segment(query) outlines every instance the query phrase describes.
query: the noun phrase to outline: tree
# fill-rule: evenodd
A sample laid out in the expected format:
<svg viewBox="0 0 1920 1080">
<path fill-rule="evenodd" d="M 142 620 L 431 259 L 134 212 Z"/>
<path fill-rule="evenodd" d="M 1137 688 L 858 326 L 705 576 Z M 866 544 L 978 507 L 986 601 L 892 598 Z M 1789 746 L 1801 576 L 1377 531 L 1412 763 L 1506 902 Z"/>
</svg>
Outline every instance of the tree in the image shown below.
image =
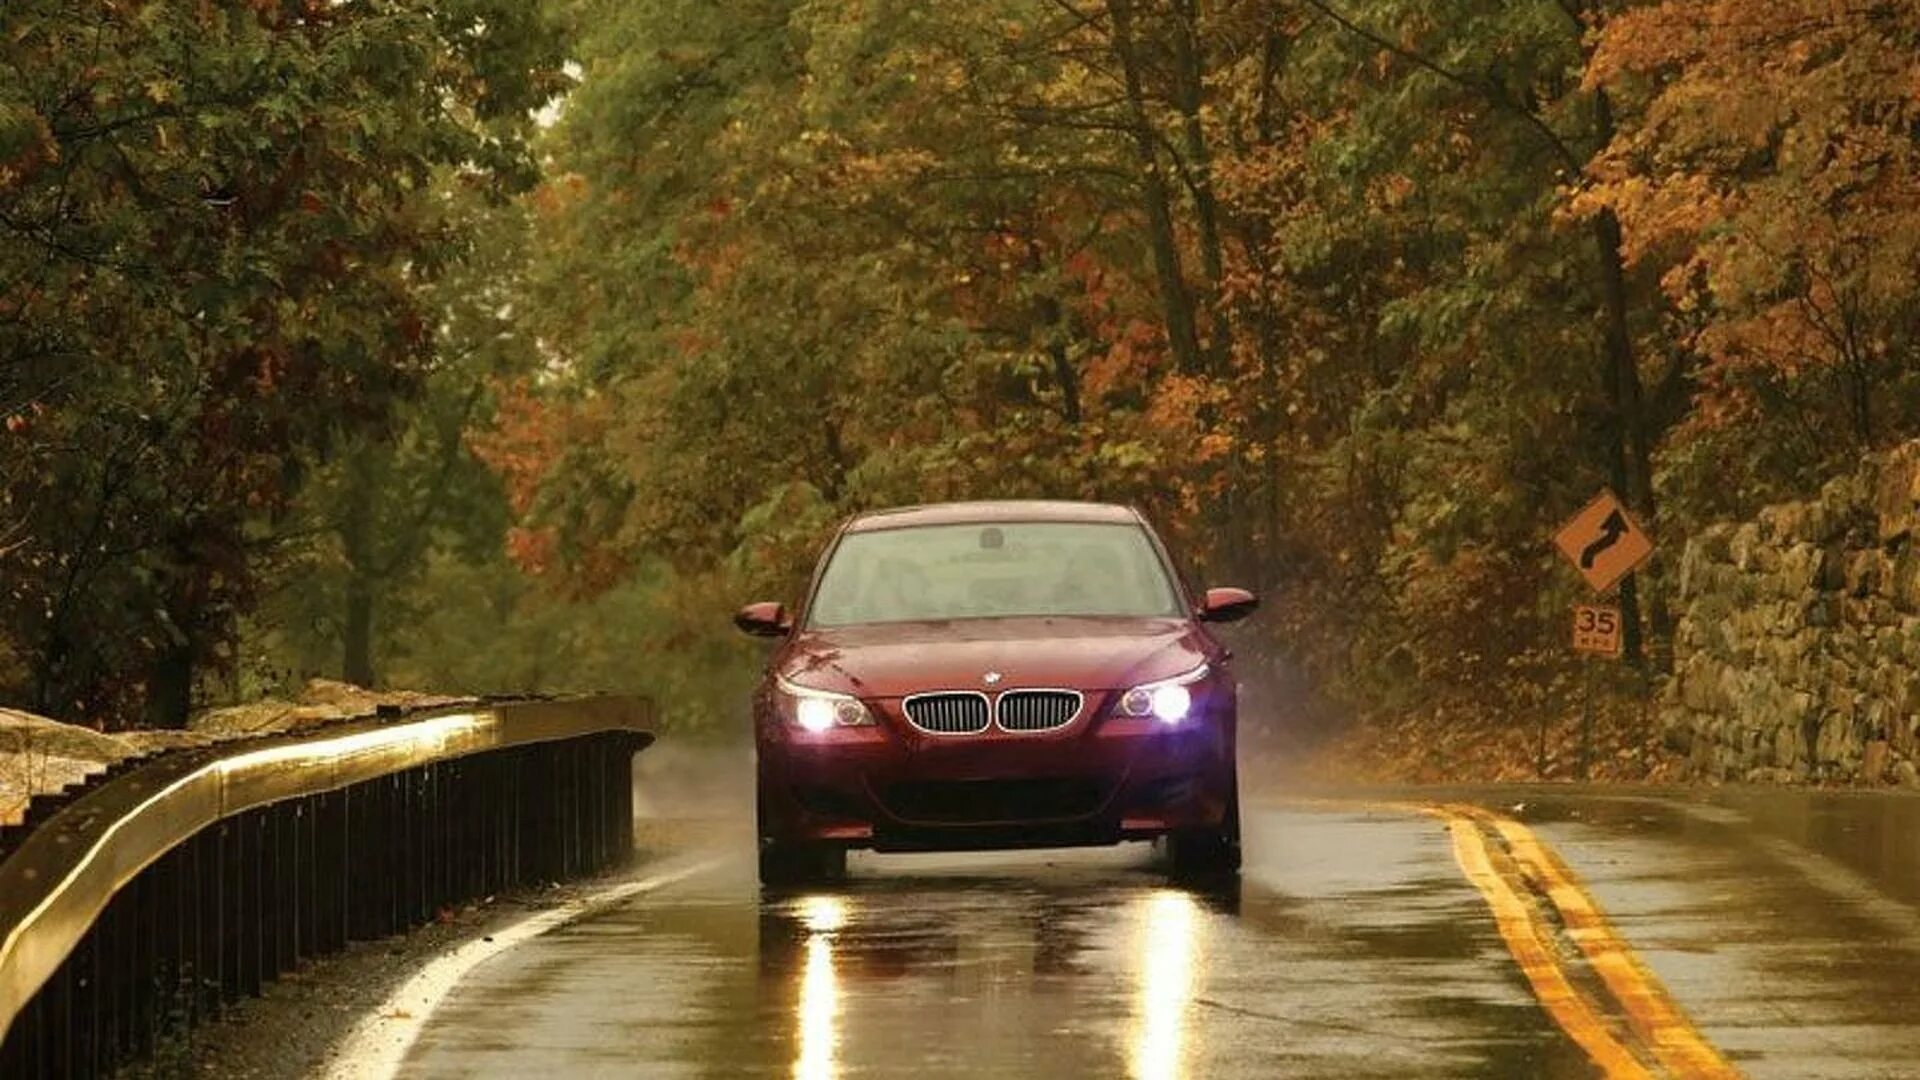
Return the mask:
<svg viewBox="0 0 1920 1080">
<path fill-rule="evenodd" d="M 467 165 L 510 187 L 532 173 L 523 142 L 530 108 L 559 88 L 557 40 L 535 11 L 501 0 L 436 3 L 111 5 L 76 14 L 69 5 L 25 0 L 0 17 L 0 330 L 0 399 L 8 418 L 8 505 L 31 539 L 0 554 L 10 586 L 0 618 L 29 672 L 7 695 L 50 715 L 124 722 L 139 711 L 162 724 L 184 720 L 198 670 L 227 664 L 235 619 L 255 602 L 256 565 L 311 460 L 343 432 L 371 426 L 421 381 L 434 337 L 418 293 L 441 269 L 450 225 L 426 194 L 435 167 Z"/>
<path fill-rule="evenodd" d="M 1699 402 L 1669 457 L 1669 482 L 1693 514 L 1750 513 L 1761 502 L 1802 491 L 1851 463 L 1859 453 L 1912 434 L 1920 405 L 1920 345 L 1910 305 L 1920 280 L 1920 168 L 1912 135 L 1920 109 L 1910 87 L 1920 19 L 1908 6 L 1670 2 L 1629 11 L 1604 23 L 1586 84 L 1630 103 L 1633 117 L 1596 161 L 1581 206 L 1616 215 L 1624 226 L 1628 259 L 1659 280 L 1677 314 L 1670 328 L 1698 369 Z"/>
</svg>

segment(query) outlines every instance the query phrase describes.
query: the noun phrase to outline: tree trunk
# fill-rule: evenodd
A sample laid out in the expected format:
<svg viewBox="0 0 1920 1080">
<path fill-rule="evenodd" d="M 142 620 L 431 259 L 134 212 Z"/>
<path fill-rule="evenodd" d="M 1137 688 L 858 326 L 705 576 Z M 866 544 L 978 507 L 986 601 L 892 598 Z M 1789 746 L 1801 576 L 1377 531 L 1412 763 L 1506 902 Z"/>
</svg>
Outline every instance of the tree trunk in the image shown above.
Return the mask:
<svg viewBox="0 0 1920 1080">
<path fill-rule="evenodd" d="M 377 681 L 374 666 L 374 599 L 379 580 L 373 532 L 374 500 L 372 465 L 368 453 L 357 450 L 348 465 L 346 503 L 339 527 L 348 574 L 342 642 L 343 649 L 342 680 L 356 686 L 373 687 Z"/>
<path fill-rule="evenodd" d="M 1069 348 L 1071 333 L 1065 306 L 1051 287 L 1037 290 L 1034 315 L 1035 324 L 1044 338 L 1044 350 L 1050 359 L 1055 383 L 1062 397 L 1061 415 L 1069 426 L 1078 426 L 1083 418 L 1079 376 L 1073 365 Z M 1027 244 L 1027 268 L 1037 279 L 1046 269 L 1041 247 L 1038 241 L 1030 239 Z"/>
<path fill-rule="evenodd" d="M 147 682 L 146 719 L 148 726 L 165 729 L 184 729 L 191 715 L 194 668 L 194 651 L 190 640 L 169 643 L 153 661 Z"/>
<path fill-rule="evenodd" d="M 1129 129 L 1142 172 L 1141 187 L 1155 269 L 1162 301 L 1170 347 L 1179 370 L 1192 375 L 1202 371 L 1204 364 L 1198 341 L 1194 305 L 1182 268 L 1168 187 L 1146 102 L 1133 24 L 1133 0 L 1107 0 L 1106 5 L 1111 21 L 1112 49 L 1121 69 L 1129 114 Z"/>
<path fill-rule="evenodd" d="M 1283 440 L 1288 423 L 1281 401 L 1282 344 L 1279 336 L 1280 313 L 1274 310 L 1270 297 L 1263 293 L 1256 319 L 1261 399 L 1254 413 L 1260 426 L 1257 435 L 1266 455 L 1260 478 L 1264 493 L 1265 546 L 1268 552 L 1278 552 L 1289 530 L 1282 498 L 1281 462 L 1286 458 Z M 1278 33 L 1269 33 L 1263 45 L 1256 130 L 1261 147 L 1273 146 L 1279 137 L 1274 115 L 1279 80 L 1290 42 Z M 1272 229 L 1263 219 L 1255 217 L 1243 227 L 1245 250 L 1261 281 L 1272 282 L 1277 275 L 1269 255 L 1273 249 Z M 1255 579 L 1261 592 L 1271 592 L 1279 582 L 1278 559 L 1264 559 Z"/>
<path fill-rule="evenodd" d="M 1644 528 L 1656 530 L 1658 513 L 1651 481 L 1650 449 L 1642 390 L 1631 333 L 1620 221 L 1610 209 L 1602 209 L 1593 219 L 1592 231 L 1601 274 L 1604 353 L 1604 386 L 1611 410 L 1610 469 L 1621 496 L 1641 517 Z M 1664 604 L 1653 591 L 1641 597 L 1634 576 L 1622 585 L 1621 594 L 1625 653 L 1636 664 L 1644 658 L 1639 612 L 1645 606 L 1656 646 L 1670 639 L 1670 621 Z M 1602 146 L 1611 141 L 1614 131 L 1610 101 L 1604 89 L 1594 93 L 1595 135 Z"/>
<path fill-rule="evenodd" d="M 1602 387 L 1608 404 L 1607 459 L 1611 486 L 1635 509 L 1640 509 L 1630 451 L 1628 402 L 1632 397 L 1625 368 L 1631 365 L 1631 342 L 1624 329 L 1624 287 L 1615 285 L 1622 272 L 1618 257 L 1619 227 L 1610 210 L 1604 210 L 1594 219 L 1593 230 L 1602 273 L 1604 342 L 1601 367 Z M 1623 650 L 1626 661 L 1637 664 L 1643 660 L 1643 638 L 1636 578 L 1630 574 L 1620 586 L 1623 630 Z"/>
<path fill-rule="evenodd" d="M 824 470 L 820 478 L 819 490 L 828 503 L 837 504 L 841 497 L 847 476 L 852 468 L 843 439 L 843 435 L 839 421 L 830 416 L 823 418 L 822 431 L 825 451 Z"/>
<path fill-rule="evenodd" d="M 31 688 L 28 707 L 37 714 L 48 717 L 64 717 L 67 702 L 57 700 L 65 687 L 63 679 L 71 648 L 56 620 L 31 661 Z"/>
<path fill-rule="evenodd" d="M 1047 347 L 1057 385 L 1062 395 L 1062 415 L 1068 426 L 1078 426 L 1083 418 L 1078 376 L 1073 366 L 1065 335 L 1057 330 L 1050 337 Z M 1045 302 L 1046 309 L 1058 319 L 1059 305 L 1057 301 L 1050 299 Z"/>
<path fill-rule="evenodd" d="M 1177 0 L 1175 7 L 1180 26 L 1172 36 L 1175 65 L 1175 104 L 1181 116 L 1198 241 L 1205 281 L 1202 299 L 1210 321 L 1205 357 L 1211 375 L 1225 372 L 1232 347 L 1231 327 L 1225 313 L 1218 308 L 1218 298 L 1224 282 L 1225 272 L 1218 203 L 1213 184 L 1212 158 L 1201 115 L 1204 98 L 1205 69 L 1199 43 L 1201 39 L 1199 0 Z"/>
<path fill-rule="evenodd" d="M 348 683 L 363 687 L 374 687 L 376 680 L 373 658 L 374 598 L 370 584 L 356 575 L 347 590 L 346 616 L 343 637 L 343 655 L 342 678 Z"/>
</svg>

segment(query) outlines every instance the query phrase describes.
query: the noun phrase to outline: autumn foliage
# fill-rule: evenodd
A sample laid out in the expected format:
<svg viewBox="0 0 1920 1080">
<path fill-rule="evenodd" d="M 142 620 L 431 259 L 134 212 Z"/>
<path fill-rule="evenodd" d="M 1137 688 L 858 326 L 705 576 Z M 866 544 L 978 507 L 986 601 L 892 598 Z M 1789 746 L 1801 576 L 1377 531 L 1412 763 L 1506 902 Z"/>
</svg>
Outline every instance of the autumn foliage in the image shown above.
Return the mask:
<svg viewBox="0 0 1920 1080">
<path fill-rule="evenodd" d="M 819 540 L 848 512 L 968 496 L 1098 498 L 1138 503 L 1166 525 L 1200 578 L 1261 588 L 1270 600 L 1250 676 L 1329 706 L 1463 717 L 1566 708 L 1565 610 L 1580 588 L 1549 548 L 1550 531 L 1603 485 L 1616 489 L 1671 554 L 1696 526 L 1814 488 L 1868 450 L 1920 433 L 1920 13 L 1911 5 L 1822 0 L 979 0 L 555 0 L 547 4 L 109 5 L 84 29 L 34 1 L 7 8 L 0 96 L 0 332 L 6 589 L 0 681 L 56 712 L 138 700 L 170 648 L 207 667 L 267 581 L 325 607 L 315 560 L 421 618 L 490 596 L 575 651 L 640 640 L 709 671 L 752 659 L 721 644 L 730 601 L 796 595 Z M 1622 593 L 1638 673 L 1657 678 L 1665 661 L 1672 565 L 1662 558 Z M 458 528 L 396 511 L 482 464 Z M 288 515 L 333 523 L 326 552 L 254 544 Z M 578 81 L 525 153 L 530 109 L 563 86 L 560 54 Z M 484 178 L 485 199 L 444 198 L 450 173 Z M 625 602 L 652 630 L 607 627 L 604 605 Z M 263 54 L 282 66 L 267 93 L 249 83 Z M 97 32 L 120 44 L 99 64 L 80 46 Z M 387 469 L 415 478 L 355 501 Z"/>
<path fill-rule="evenodd" d="M 434 317 L 422 295 L 462 240 L 430 188 L 438 172 L 457 168 L 503 195 L 531 176 L 523 113 L 561 87 L 556 38 L 519 4 L 474 0 L 332 4 L 122 2 L 84 5 L 12 0 L 0 9 L 0 560 L 0 689 L 8 703 L 87 722 L 182 721 L 203 678 L 233 669 L 238 622 L 260 602 L 263 573 L 284 550 L 280 526 L 307 478 L 348 435 L 381 431 L 395 403 L 410 396 L 435 368 Z"/>
<path fill-rule="evenodd" d="M 1208 577 L 1267 589 L 1274 660 L 1331 699 L 1365 707 L 1555 708 L 1565 607 L 1577 590 L 1545 542 L 1556 523 L 1607 484 L 1674 545 L 1695 524 L 1815 485 L 1866 449 L 1915 433 L 1916 120 L 1920 18 L 1904 5 L 1752 2 L 1417 4 L 1396 0 L 1094 0 L 944 4 L 651 1 L 575 8 L 584 78 L 550 144 L 557 173 L 536 202 L 548 244 L 535 261 L 536 296 L 566 373 L 540 389 L 557 416 L 591 404 L 606 426 L 545 463 L 533 522 L 580 546 L 530 545 L 526 565 L 562 579 L 622 560 L 665 558 L 690 573 L 731 566 L 737 594 L 794 595 L 816 540 L 845 512 L 895 503 L 976 496 L 1095 497 L 1137 502 L 1168 523 Z M 1657 563 L 1627 597 L 1637 653 L 1656 672 L 1664 657 L 1666 566 Z"/>
</svg>

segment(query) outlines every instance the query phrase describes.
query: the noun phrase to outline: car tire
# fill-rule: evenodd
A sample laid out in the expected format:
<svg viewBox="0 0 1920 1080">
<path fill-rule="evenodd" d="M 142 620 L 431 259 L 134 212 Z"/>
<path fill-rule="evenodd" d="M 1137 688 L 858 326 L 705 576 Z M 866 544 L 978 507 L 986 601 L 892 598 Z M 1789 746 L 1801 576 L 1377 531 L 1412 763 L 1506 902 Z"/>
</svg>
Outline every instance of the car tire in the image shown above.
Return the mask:
<svg viewBox="0 0 1920 1080">
<path fill-rule="evenodd" d="M 846 849 L 827 845 L 780 843 L 763 840 L 759 852 L 758 873 L 761 883 L 766 886 L 785 886 L 802 885 L 837 879 L 845 875 L 847 856 Z"/>
<path fill-rule="evenodd" d="M 1168 836 L 1167 855 L 1171 874 L 1178 879 L 1193 879 L 1234 875 L 1240 870 L 1242 859 L 1239 839 L 1223 830 L 1182 830 Z"/>
<path fill-rule="evenodd" d="M 1242 867 L 1242 853 L 1236 779 L 1224 819 L 1218 827 L 1177 830 L 1167 836 L 1166 847 L 1167 862 L 1172 876 L 1181 879 L 1199 879 L 1236 875 Z"/>
</svg>

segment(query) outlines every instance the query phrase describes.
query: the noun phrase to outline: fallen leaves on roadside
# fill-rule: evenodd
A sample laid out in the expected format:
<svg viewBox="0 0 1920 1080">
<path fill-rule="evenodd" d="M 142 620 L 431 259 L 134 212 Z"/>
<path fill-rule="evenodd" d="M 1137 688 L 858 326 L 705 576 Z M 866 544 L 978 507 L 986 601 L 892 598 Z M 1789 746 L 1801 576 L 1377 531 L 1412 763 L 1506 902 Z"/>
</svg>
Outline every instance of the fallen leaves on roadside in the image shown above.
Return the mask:
<svg viewBox="0 0 1920 1080">
<path fill-rule="evenodd" d="M 1665 782 L 1685 779 L 1685 761 L 1664 745 L 1656 720 L 1636 708 L 1597 710 L 1583 744 L 1581 717 L 1515 718 L 1488 713 L 1474 716 L 1432 712 L 1370 718 L 1350 725 L 1314 749 L 1296 767 L 1306 778 L 1333 783 L 1498 783 L 1589 779 L 1604 782 Z"/>
</svg>

